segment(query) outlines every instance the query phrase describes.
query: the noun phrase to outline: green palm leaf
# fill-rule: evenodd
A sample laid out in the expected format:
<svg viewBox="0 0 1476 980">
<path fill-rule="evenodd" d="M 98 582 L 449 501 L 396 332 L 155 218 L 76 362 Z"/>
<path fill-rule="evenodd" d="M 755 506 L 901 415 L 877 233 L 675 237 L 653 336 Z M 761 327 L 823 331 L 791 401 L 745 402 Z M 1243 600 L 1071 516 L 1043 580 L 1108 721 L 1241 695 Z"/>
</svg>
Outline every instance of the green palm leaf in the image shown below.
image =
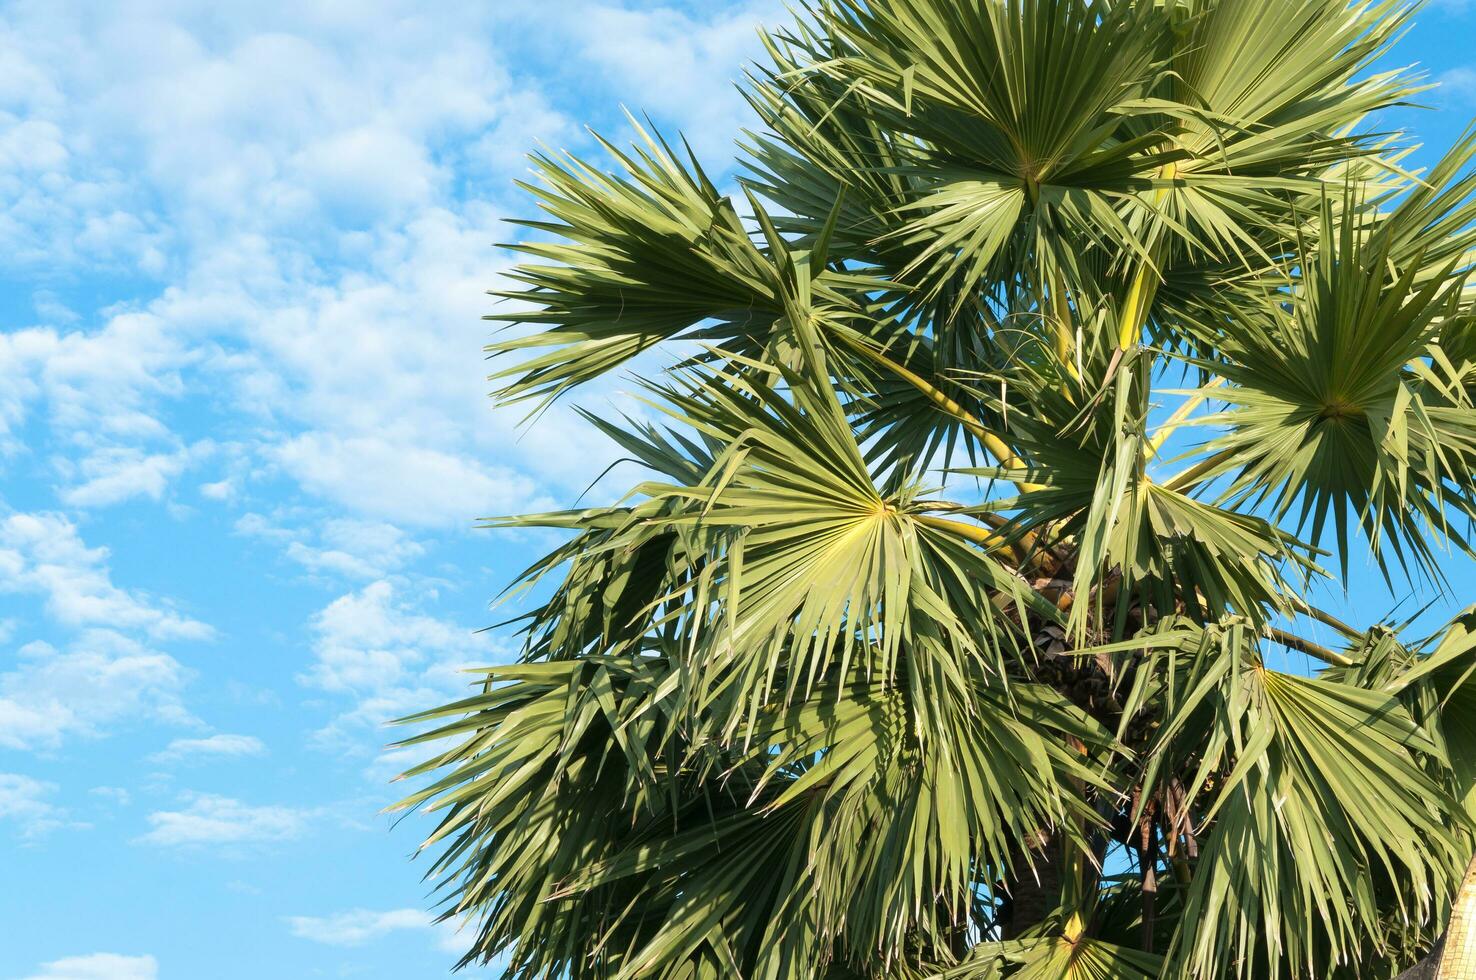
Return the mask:
<svg viewBox="0 0 1476 980">
<path fill-rule="evenodd" d="M 764 35 L 768 64 L 750 69 L 744 91 L 757 117 L 731 176 L 643 130 L 602 169 L 568 155 L 539 154 L 505 309 L 497 396 L 545 403 L 680 341 L 674 364 L 636 379 L 639 413 L 581 412 L 640 472 L 616 501 L 486 522 L 560 536 L 507 590 L 524 645 L 519 664 L 473 673 L 469 697 L 407 720 L 425 730 L 401 745 L 428 754 L 401 809 L 437 815 L 426 844 L 443 914 L 469 924 L 466 965 L 504 958 L 514 980 L 944 980 L 1389 978 L 1432 949 L 1476 839 L 1476 645 L 1469 610 L 1422 640 L 1387 622 L 1345 623 L 1308 603 L 1323 563 L 1373 560 L 1399 598 L 1444 582 L 1445 555 L 1469 551 L 1476 507 L 1476 130 L 1424 173 L 1404 136 L 1380 132 L 1379 113 L 1420 91 L 1417 76 L 1380 67 L 1412 10 L 1389 0 L 813 0 L 792 25 Z M 1281 649 L 1325 663 L 1309 677 L 1275 670 Z"/>
<path fill-rule="evenodd" d="M 1452 821 L 1453 802 L 1423 766 L 1426 759 L 1443 762 L 1440 750 L 1390 695 L 1326 680 L 1311 680 L 1267 670 L 1239 628 L 1207 634 L 1183 685 L 1187 693 L 1153 754 L 1175 752 L 1189 719 L 1202 712 L 1209 738 L 1195 732 L 1197 765 L 1186 785 L 1185 807 L 1205 793 L 1214 801 L 1202 814 L 1204 849 L 1193 873 L 1172 958 L 1189 975 L 1261 976 L 1273 963 L 1284 963 L 1295 976 L 1313 976 L 1358 963 L 1353 957 L 1370 947 L 1386 954 L 1384 911 L 1393 891 L 1402 921 L 1417 928 L 1433 926 L 1466 860 L 1465 820 Z M 1171 767 L 1167 760 L 1149 765 L 1156 778 Z"/>
<path fill-rule="evenodd" d="M 1429 569 L 1436 563 L 1425 537 L 1432 528 L 1448 534 L 1447 512 L 1467 517 L 1476 512 L 1476 503 L 1463 485 L 1476 459 L 1476 412 L 1463 384 L 1463 375 L 1435 350 L 1440 332 L 1467 321 L 1461 306 L 1462 276 L 1420 277 L 1422 265 L 1394 266 L 1391 251 L 1400 224 L 1391 217 L 1366 242 L 1351 222 L 1302 255 L 1300 280 L 1284 301 L 1268 302 L 1224 346 L 1228 362 L 1214 368 L 1234 384 L 1219 395 L 1233 407 L 1204 421 L 1230 430 L 1208 446 L 1217 463 L 1208 473 L 1235 472 L 1229 492 L 1268 502 L 1279 517 L 1299 509 L 1298 520 L 1317 540 L 1330 520 L 1346 562 L 1350 523 L 1362 528 L 1376 555 L 1410 552 Z M 1323 207 L 1323 224 L 1333 224 L 1331 208 Z"/>
</svg>

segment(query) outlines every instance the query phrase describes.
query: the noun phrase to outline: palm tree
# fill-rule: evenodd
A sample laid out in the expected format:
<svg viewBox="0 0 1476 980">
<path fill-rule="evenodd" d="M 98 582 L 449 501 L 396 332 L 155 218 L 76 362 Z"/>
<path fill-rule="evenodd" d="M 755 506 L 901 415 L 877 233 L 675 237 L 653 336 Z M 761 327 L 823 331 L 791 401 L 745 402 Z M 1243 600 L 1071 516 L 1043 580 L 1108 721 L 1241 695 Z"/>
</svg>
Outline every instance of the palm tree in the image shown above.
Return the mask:
<svg viewBox="0 0 1476 980">
<path fill-rule="evenodd" d="M 564 155 L 536 155 L 538 207 L 502 320 L 528 326 L 489 348 L 516 361 L 494 376 L 500 400 L 541 406 L 660 347 L 670 368 L 639 378 L 641 408 L 624 420 L 584 413 L 647 474 L 615 504 L 490 521 L 492 527 L 559 528 L 566 541 L 526 571 L 521 662 L 480 672 L 471 697 L 418 715 L 425 785 L 400 805 L 441 814 L 428 842 L 445 914 L 469 921 L 467 965 L 502 958 L 514 979 L 1388 978 L 1419 961 L 1441 936 L 1476 835 L 1476 612 L 1421 637 L 1406 623 L 1345 624 L 1314 603 L 1359 563 L 1379 568 L 1393 594 L 1448 595 L 1447 556 L 1470 553 L 1476 467 L 1475 136 L 1467 135 L 1428 173 L 1405 168 L 1412 145 L 1374 120 L 1422 89 L 1410 72 L 1374 70 L 1411 14 L 1391 0 L 840 0 L 820 0 L 791 27 L 765 35 L 768 61 L 743 86 L 756 115 L 730 195 L 683 149 L 644 129 L 604 167 Z"/>
</svg>

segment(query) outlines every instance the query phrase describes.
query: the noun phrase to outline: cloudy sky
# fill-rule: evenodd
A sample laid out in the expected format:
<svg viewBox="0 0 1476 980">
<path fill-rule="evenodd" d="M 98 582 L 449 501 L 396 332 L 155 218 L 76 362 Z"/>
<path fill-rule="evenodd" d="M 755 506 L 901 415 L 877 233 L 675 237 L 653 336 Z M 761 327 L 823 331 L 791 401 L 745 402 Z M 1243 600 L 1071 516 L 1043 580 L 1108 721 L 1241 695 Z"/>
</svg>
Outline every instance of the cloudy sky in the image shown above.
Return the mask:
<svg viewBox="0 0 1476 980">
<path fill-rule="evenodd" d="M 0 869 L 0 980 L 164 980 L 442 976 L 460 940 L 431 922 L 413 851 L 426 822 L 378 817 L 404 758 L 384 751 L 384 720 L 457 694 L 459 668 L 512 655 L 488 599 L 547 542 L 472 529 L 475 517 L 570 503 L 613 456 L 608 446 L 557 410 L 528 431 L 485 399 L 486 294 L 507 266 L 505 216 L 528 212 L 512 186 L 536 143 L 589 151 L 588 124 L 619 138 L 624 104 L 687 136 L 718 173 L 746 116 L 730 84 L 755 49 L 754 24 L 782 17 L 780 0 L 747 2 L 278 0 L 0 3 Z M 1428 10 L 1397 60 L 1420 62 L 1449 85 L 1427 101 L 1448 111 L 1398 116 L 1442 145 L 1476 112 L 1476 10 L 1451 1 Z M 1381 610 L 1390 600 L 1364 582 L 1345 605 Z M 615 385 L 582 396 L 595 407 L 619 399 Z"/>
</svg>

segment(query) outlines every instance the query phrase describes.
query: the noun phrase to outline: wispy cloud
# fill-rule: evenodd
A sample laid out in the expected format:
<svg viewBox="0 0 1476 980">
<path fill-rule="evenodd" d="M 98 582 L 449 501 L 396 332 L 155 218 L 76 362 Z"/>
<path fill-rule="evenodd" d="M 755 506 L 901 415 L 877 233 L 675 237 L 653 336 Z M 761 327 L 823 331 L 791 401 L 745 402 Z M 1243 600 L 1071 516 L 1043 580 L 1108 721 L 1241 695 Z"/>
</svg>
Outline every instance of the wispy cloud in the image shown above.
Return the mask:
<svg viewBox="0 0 1476 980">
<path fill-rule="evenodd" d="M 1443 101 L 1465 105 L 1476 104 L 1476 69 L 1468 67 L 1459 67 L 1442 73 L 1436 80 L 1439 86 L 1436 93 Z"/>
<path fill-rule="evenodd" d="M 376 579 L 396 571 L 425 554 L 426 549 L 399 528 L 389 523 L 340 518 L 327 520 L 317 530 L 317 542 L 312 544 L 300 537 L 290 540 L 285 555 L 309 571 L 336 575 L 351 579 Z"/>
<path fill-rule="evenodd" d="M 745 0 L 737 5 L 521 0 L 458 6 L 456 17 L 412 0 L 376 0 L 370 5 L 264 0 L 229 7 L 197 2 L 92 4 L 55 0 L 5 5 L 0 20 L 0 276 L 12 285 L 0 331 L 0 458 L 13 511 L 0 504 L 0 633 L 14 656 L 0 667 L 0 746 L 35 751 L 133 728 L 150 728 L 116 753 L 58 752 L 56 779 L 145 847 L 245 853 L 311 836 L 333 818 L 299 799 L 254 797 L 249 789 L 159 798 L 173 783 L 99 765 L 251 759 L 260 735 L 302 784 L 379 749 L 383 721 L 467 689 L 459 667 L 507 658 L 463 598 L 436 596 L 442 565 L 478 516 L 566 504 L 617 452 L 560 403 L 531 432 L 518 426 L 524 412 L 490 408 L 481 350 L 492 332 L 482 318 L 514 257 L 492 244 L 516 233 L 501 218 L 529 207 L 512 190 L 536 142 L 590 151 L 586 117 L 620 140 L 619 102 L 653 110 L 667 132 L 683 129 L 720 168 L 742 103 L 728 85 L 746 51 L 758 51 L 750 21 L 782 0 Z M 249 514 L 265 515 L 257 541 L 233 540 L 202 585 L 195 562 L 166 562 L 122 552 L 136 539 L 204 541 Z M 45 980 L 153 980 L 160 967 L 149 957 L 105 953 L 56 960 L 33 972 Z M 9 827 L 68 820 L 63 791 L 39 780 L 8 785 Z M 426 931 L 423 912 L 399 919 L 393 911 L 359 922 L 326 915 L 323 928 Z M 267 607 L 255 598 L 274 570 L 254 560 L 270 547 L 291 579 L 291 600 Z M 303 725 L 345 752 L 294 758 Z M 251 650 L 252 659 L 196 656 L 181 645 L 218 637 L 221 651 Z M 576 393 L 579 404 L 603 407 L 615 382 Z M 225 735 L 195 719 L 194 710 L 230 712 Z M 285 718 L 294 676 L 311 699 Z M 263 969 L 296 976 L 301 964 L 291 959 Z"/>
<path fill-rule="evenodd" d="M 316 734 L 319 742 L 339 748 L 364 747 L 366 734 L 373 733 L 373 743 L 383 743 L 383 723 L 467 691 L 473 679 L 463 670 L 505 660 L 510 655 L 505 645 L 460 624 L 429 615 L 419 605 L 430 596 L 403 589 L 390 580 L 379 580 L 335 599 L 314 616 L 310 626 L 314 635 L 314 662 L 299 678 L 301 683 L 349 700 L 351 704 Z"/>
<path fill-rule="evenodd" d="M 152 762 L 169 764 L 194 760 L 260 756 L 266 753 L 266 745 L 258 737 L 235 734 L 217 734 L 201 738 L 181 738 L 172 740 L 164 749 L 150 756 Z"/>
<path fill-rule="evenodd" d="M 115 630 L 138 630 L 157 640 L 203 640 L 215 635 L 212 627 L 173 609 L 169 605 L 142 592 L 120 588 L 112 582 L 107 549 L 87 547 L 76 525 L 61 513 L 13 513 L 0 517 L 0 592 L 31 594 L 42 597 L 47 612 L 60 624 L 71 627 L 104 627 Z"/>
<path fill-rule="evenodd" d="M 407 908 L 389 911 L 375 911 L 356 909 L 323 917 L 297 916 L 288 917 L 286 921 L 293 935 L 316 943 L 335 946 L 360 946 L 395 931 L 431 929 L 435 923 L 433 917 L 425 911 Z"/>
<path fill-rule="evenodd" d="M 88 955 L 60 959 L 42 965 L 38 971 L 23 980 L 158 980 L 158 962 L 150 955 L 132 956 L 109 953 L 95 953 Z"/>
<path fill-rule="evenodd" d="M 132 800 L 132 793 L 127 788 L 111 786 L 98 786 L 87 791 L 92 795 L 108 801 L 118 806 L 128 806 Z"/>
<path fill-rule="evenodd" d="M 566 9 L 570 32 L 582 45 L 582 55 L 605 72 L 609 82 L 631 106 L 678 121 L 687 137 L 700 151 L 726 159 L 743 125 L 752 126 L 750 114 L 735 84 L 741 77 L 741 67 L 755 55 L 757 24 L 787 21 L 786 6 L 779 0 L 750 0 L 720 5 L 711 10 L 693 14 L 664 5 L 640 10 L 612 4 L 586 4 Z"/>
<path fill-rule="evenodd" d="M 175 658 L 112 630 L 85 629 L 63 649 L 36 640 L 19 648 L 16 668 L 0 674 L 0 746 L 15 748 L 54 746 L 70 736 L 99 736 L 115 725 L 148 721 L 179 725 L 194 722 L 180 697 L 189 673 Z"/>
<path fill-rule="evenodd" d="M 160 501 L 174 479 L 201 460 L 209 457 L 216 447 L 210 440 L 202 440 L 190 446 L 163 452 L 148 452 L 136 447 L 103 447 L 89 454 L 74 464 L 62 459 L 58 467 L 76 480 L 60 492 L 61 499 L 71 506 L 85 508 L 109 506 L 139 497 Z"/>
<path fill-rule="evenodd" d="M 318 812 L 312 810 L 278 805 L 250 805 L 228 797 L 206 794 L 185 794 L 186 805 L 183 809 L 154 811 L 146 817 L 151 829 L 136 840 L 141 843 L 167 847 L 191 848 L 212 845 L 258 845 L 295 839 L 303 834 Z"/>
<path fill-rule="evenodd" d="M 537 495 L 537 484 L 527 476 L 503 467 L 490 466 L 468 455 L 425 446 L 406 432 L 402 440 L 379 434 L 333 435 L 314 432 L 293 438 L 272 449 L 272 458 L 310 492 L 358 513 L 421 525 L 445 526 L 449 523 L 467 526 L 477 517 L 530 507 Z"/>
<path fill-rule="evenodd" d="M 316 615 L 311 626 L 316 636 L 314 664 L 302 678 L 303 682 L 330 692 L 376 692 L 404 684 L 438 665 L 457 666 L 475 661 L 474 651 L 483 645 L 476 643 L 472 630 L 414 611 L 389 580 L 380 580 L 336 599 Z"/>
<path fill-rule="evenodd" d="M 215 636 L 213 627 L 178 610 L 169 601 L 113 583 L 107 548 L 89 547 L 72 519 L 55 512 L 7 513 L 0 517 L 0 593 L 37 597 L 46 616 L 70 638 L 57 642 L 35 640 L 20 643 L 11 669 L 0 673 L 0 745 L 16 748 L 56 744 L 69 735 L 101 735 L 114 722 L 148 720 L 177 724 L 193 720 L 179 698 L 189 674 L 176 658 L 156 647 L 161 643 L 207 640 Z M 22 627 L 8 620 L 6 631 L 23 639 Z"/>
<path fill-rule="evenodd" d="M 31 839 L 38 838 L 68 822 L 66 811 L 48 800 L 56 792 L 57 786 L 24 775 L 12 773 L 0 773 L 0 821 L 10 821 L 16 826 L 22 838 Z"/>
</svg>

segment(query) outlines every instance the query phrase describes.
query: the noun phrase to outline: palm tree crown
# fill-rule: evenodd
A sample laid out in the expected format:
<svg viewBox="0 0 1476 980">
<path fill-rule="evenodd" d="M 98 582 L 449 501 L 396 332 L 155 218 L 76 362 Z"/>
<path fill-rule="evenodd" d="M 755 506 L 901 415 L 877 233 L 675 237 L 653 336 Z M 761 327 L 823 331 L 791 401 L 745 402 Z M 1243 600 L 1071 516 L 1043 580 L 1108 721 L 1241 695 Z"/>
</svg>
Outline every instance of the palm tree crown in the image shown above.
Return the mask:
<svg viewBox="0 0 1476 980">
<path fill-rule="evenodd" d="M 644 408 L 625 422 L 585 415 L 648 472 L 617 504 L 491 521 L 492 526 L 562 528 L 569 538 L 521 577 L 533 593 L 520 663 L 485 670 L 470 697 L 414 717 L 435 755 L 412 772 L 427 784 L 401 805 L 442 815 L 428 842 L 446 913 L 470 921 L 468 964 L 505 956 L 516 980 L 1259 978 L 1389 977 L 1419 960 L 1441 934 L 1476 832 L 1476 613 L 1419 640 L 1389 624 L 1347 625 L 1315 607 L 1314 588 L 1371 559 L 1396 591 L 1446 588 L 1441 566 L 1476 513 L 1476 324 L 1473 135 L 1423 174 L 1404 167 L 1411 145 L 1376 128 L 1376 113 L 1419 92 L 1418 77 L 1373 69 L 1411 13 L 1389 0 L 820 0 L 791 27 L 765 35 L 767 59 L 743 87 L 759 121 L 743 141 L 735 194 L 721 189 L 688 152 L 645 130 L 604 168 L 563 154 L 535 156 L 537 205 L 503 319 L 525 326 L 489 349 L 513 359 L 494 379 L 502 402 L 547 403 L 665 343 L 672 367 L 642 381 Z M 1323 662 L 1315 677 L 1274 669 L 1289 649 Z"/>
</svg>

